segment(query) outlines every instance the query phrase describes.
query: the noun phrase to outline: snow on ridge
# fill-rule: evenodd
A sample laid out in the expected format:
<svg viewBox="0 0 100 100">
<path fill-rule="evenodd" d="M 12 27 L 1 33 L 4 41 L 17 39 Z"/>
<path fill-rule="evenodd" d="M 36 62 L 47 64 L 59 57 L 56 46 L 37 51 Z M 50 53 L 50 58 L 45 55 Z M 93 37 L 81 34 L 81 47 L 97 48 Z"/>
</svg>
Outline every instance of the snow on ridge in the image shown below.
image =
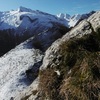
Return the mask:
<svg viewBox="0 0 100 100">
<path fill-rule="evenodd" d="M 39 62 L 40 62 L 43 57 L 42 51 L 41 53 L 40 51 L 33 48 L 32 47 L 32 39 L 34 38 L 32 38 L 30 39 L 16 47 L 16 48 L 10 51 L 6 54 L 0 58 L 0 100 L 10 100 L 10 98 L 14 96 L 19 92 L 23 91 L 26 88 L 31 84 L 31 81 L 27 77 L 25 71 L 26 73 L 26 69 L 27 70 L 33 66 L 36 67 L 33 65 Z"/>
</svg>

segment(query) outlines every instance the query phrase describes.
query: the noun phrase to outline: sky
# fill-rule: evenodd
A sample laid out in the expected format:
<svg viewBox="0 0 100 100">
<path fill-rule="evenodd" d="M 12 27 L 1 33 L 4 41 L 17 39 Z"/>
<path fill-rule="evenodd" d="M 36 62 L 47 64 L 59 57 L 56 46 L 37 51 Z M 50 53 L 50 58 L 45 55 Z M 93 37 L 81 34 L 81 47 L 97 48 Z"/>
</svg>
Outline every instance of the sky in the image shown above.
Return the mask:
<svg viewBox="0 0 100 100">
<path fill-rule="evenodd" d="M 100 10 L 100 0 L 0 0 L 0 11 L 4 11 L 15 10 L 21 6 L 28 8 L 30 8 L 34 10 L 38 10 L 52 14 L 56 15 L 57 14 L 62 13 L 66 13 L 72 15 L 77 14 L 81 14 L 90 12 L 92 10 Z"/>
</svg>

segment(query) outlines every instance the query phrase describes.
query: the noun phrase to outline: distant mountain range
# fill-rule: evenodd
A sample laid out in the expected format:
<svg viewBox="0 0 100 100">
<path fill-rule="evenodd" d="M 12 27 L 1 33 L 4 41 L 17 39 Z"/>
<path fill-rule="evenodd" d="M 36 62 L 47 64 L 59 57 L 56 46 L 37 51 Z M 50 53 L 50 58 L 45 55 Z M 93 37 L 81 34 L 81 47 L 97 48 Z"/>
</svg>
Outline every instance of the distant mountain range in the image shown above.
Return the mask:
<svg viewBox="0 0 100 100">
<path fill-rule="evenodd" d="M 45 29 L 49 27 L 52 27 L 52 22 L 54 22 L 62 24 L 68 27 L 72 27 L 76 25 L 75 24 L 81 19 L 84 19 L 89 17 L 90 15 L 94 13 L 93 11 L 88 14 L 81 14 L 83 15 L 78 14 L 71 16 L 67 14 L 60 13 L 60 14 L 56 16 L 57 15 L 53 15 L 43 12 L 42 12 L 38 10 L 35 11 L 24 7 L 20 7 L 16 10 L 1 12 L 0 13 L 0 30 L 7 29 L 22 29 L 20 30 L 25 29 L 23 30 L 27 29 L 25 30 L 29 29 L 32 30 L 34 28 L 39 27 L 39 25 L 43 26 L 46 25 Z"/>
<path fill-rule="evenodd" d="M 56 16 L 63 20 L 64 19 L 67 21 L 68 25 L 68 27 L 73 27 L 81 20 L 86 19 L 94 13 L 96 12 L 94 11 L 89 12 L 91 13 L 83 14 L 76 14 L 72 16 L 68 15 L 70 14 L 65 14 L 61 13 Z"/>
</svg>

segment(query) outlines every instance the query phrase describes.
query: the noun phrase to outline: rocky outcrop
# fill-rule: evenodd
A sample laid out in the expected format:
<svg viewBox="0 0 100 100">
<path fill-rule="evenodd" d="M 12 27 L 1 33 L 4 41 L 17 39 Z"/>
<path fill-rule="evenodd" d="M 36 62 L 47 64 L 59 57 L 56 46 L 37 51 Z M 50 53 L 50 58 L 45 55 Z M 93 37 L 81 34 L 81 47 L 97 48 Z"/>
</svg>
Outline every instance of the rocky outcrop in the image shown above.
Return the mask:
<svg viewBox="0 0 100 100">
<path fill-rule="evenodd" d="M 39 85 L 37 90 L 36 95 L 33 96 L 34 93 L 31 92 L 28 96 L 24 92 L 22 97 L 20 100 L 33 100 L 31 99 L 29 98 L 37 97 L 33 99 L 34 100 L 99 100 L 100 98 L 100 85 L 99 87 L 100 81 L 100 11 L 98 12 L 97 12 L 91 16 L 86 20 L 84 20 L 81 22 L 69 32 L 66 34 L 60 39 L 59 39 L 53 43 L 51 47 L 49 47 L 45 54 L 45 57 L 44 57 L 42 66 L 40 67 L 39 78 Z M 20 97 L 21 97 L 21 95 L 17 95 Z M 24 96 L 24 99 L 21 99 L 23 98 Z"/>
<path fill-rule="evenodd" d="M 65 48 L 62 47 L 61 49 L 61 45 L 64 46 L 68 46 L 66 45 L 67 43 L 67 42 L 71 40 L 72 39 L 79 39 L 85 36 L 88 36 L 92 34 L 94 35 L 96 35 L 94 34 L 99 35 L 100 22 L 100 18 L 99 15 L 100 17 L 100 12 L 97 12 L 94 14 L 86 20 L 85 20 L 81 22 L 69 32 L 62 37 L 63 38 L 56 40 L 58 41 L 55 41 L 51 47 L 48 47 L 50 48 L 46 51 L 45 56 L 43 62 L 44 60 L 44 63 L 41 68 L 42 69 L 48 68 L 46 67 L 49 66 L 50 62 L 53 64 L 53 57 L 60 56 L 59 51 L 62 51 L 60 50 Z M 62 44 L 64 44 L 65 42 L 65 45 Z M 57 53 L 58 51 L 58 55 Z M 98 42 L 99 44 L 99 41 Z"/>
<path fill-rule="evenodd" d="M 40 78 L 39 89 L 40 95 L 39 93 L 40 98 L 37 100 L 46 100 L 44 99 L 53 100 L 99 100 L 100 98 L 100 85 L 99 87 L 100 81 L 100 11 L 98 12 L 97 12 L 90 17 L 88 19 L 81 22 L 69 32 L 60 39 L 53 43 L 53 45 L 46 51 L 45 56 L 43 60 L 43 63 L 40 70 Z M 58 73 L 59 71 L 59 75 Z"/>
</svg>

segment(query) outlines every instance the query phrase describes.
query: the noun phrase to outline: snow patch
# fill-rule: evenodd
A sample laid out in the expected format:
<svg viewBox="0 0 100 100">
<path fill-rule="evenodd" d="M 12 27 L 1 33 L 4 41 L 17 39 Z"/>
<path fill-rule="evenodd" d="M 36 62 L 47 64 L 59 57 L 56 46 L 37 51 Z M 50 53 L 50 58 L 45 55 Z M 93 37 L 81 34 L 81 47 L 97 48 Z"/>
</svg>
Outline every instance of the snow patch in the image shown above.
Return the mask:
<svg viewBox="0 0 100 100">
<path fill-rule="evenodd" d="M 15 96 L 17 93 L 22 91 L 29 86 L 32 82 L 31 79 L 30 81 L 26 74 L 26 70 L 27 70 L 33 66 L 34 67 L 35 67 L 34 65 L 42 60 L 43 56 L 42 52 L 38 50 L 36 50 L 33 48 L 32 47 L 32 39 L 30 39 L 30 40 L 23 43 L 18 46 L 14 49 L 9 52 L 2 57 L 0 59 L 0 100 L 10 100 L 10 98 Z"/>
</svg>

